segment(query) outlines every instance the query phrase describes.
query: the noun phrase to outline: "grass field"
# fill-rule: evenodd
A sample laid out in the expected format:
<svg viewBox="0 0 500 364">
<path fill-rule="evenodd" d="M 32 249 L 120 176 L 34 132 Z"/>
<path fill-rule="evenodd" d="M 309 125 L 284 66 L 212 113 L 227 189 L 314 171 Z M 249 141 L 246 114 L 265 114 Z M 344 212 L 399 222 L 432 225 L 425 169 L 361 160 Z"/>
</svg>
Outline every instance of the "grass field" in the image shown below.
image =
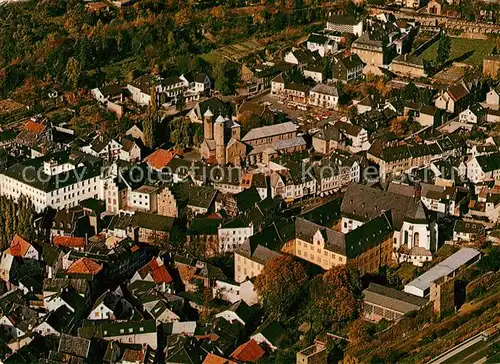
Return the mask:
<svg viewBox="0 0 500 364">
<path fill-rule="evenodd" d="M 202 54 L 201 57 L 206 61 L 213 64 L 225 57 L 231 59 L 236 62 L 243 58 L 247 57 L 249 55 L 265 48 L 262 44 L 260 44 L 255 40 L 250 39 L 245 42 L 237 44 L 229 45 L 213 50 L 208 53 Z"/>
<path fill-rule="evenodd" d="M 495 46 L 495 41 L 477 39 L 455 38 L 451 37 L 451 51 L 450 60 L 456 60 L 468 53 L 471 54 L 464 59 L 459 59 L 458 61 L 474 65 L 481 65 L 484 57 L 490 54 Z M 437 50 L 438 46 L 438 42 L 436 42 L 421 54 L 423 58 L 427 60 L 432 60 L 436 59 Z"/>
</svg>

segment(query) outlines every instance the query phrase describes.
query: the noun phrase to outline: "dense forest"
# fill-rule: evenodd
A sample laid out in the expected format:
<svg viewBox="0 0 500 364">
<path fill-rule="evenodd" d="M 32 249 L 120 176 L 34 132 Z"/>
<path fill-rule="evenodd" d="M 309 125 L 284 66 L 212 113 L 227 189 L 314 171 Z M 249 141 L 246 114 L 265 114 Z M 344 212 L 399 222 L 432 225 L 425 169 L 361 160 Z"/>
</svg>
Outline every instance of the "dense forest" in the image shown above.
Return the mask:
<svg viewBox="0 0 500 364">
<path fill-rule="evenodd" d="M 207 72 L 216 78 L 215 82 L 224 87 L 224 82 L 217 82 L 217 78 L 229 71 L 227 63 L 210 65 L 197 55 L 205 53 L 219 46 L 251 37 L 257 34 L 259 38 L 274 34 L 290 26 L 306 25 L 323 19 L 325 14 L 318 4 L 310 1 L 303 3 L 298 0 L 289 0 L 262 7 L 261 11 L 255 15 L 254 11 L 234 11 L 234 7 L 243 5 L 234 1 L 221 5 L 152 0 L 140 1 L 125 9 L 112 9 L 108 12 L 92 13 L 86 9 L 84 2 L 77 0 L 51 0 L 39 1 L 32 0 L 0 8 L 0 97 L 14 96 L 20 101 L 33 105 L 40 97 L 40 91 L 47 92 L 53 89 L 60 91 L 72 90 L 82 87 L 88 88 L 136 75 L 122 73 L 125 62 L 132 70 L 157 72 L 166 74 L 181 73 L 190 70 Z"/>
</svg>

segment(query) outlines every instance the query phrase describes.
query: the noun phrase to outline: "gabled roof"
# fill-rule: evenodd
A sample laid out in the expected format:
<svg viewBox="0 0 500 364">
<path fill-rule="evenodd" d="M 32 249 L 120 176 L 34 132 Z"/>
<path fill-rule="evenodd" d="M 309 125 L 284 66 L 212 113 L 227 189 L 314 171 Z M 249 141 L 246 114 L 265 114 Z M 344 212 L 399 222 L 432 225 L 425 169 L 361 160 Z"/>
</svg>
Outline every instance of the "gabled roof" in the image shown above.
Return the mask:
<svg viewBox="0 0 500 364">
<path fill-rule="evenodd" d="M 341 207 L 341 211 L 344 216 L 353 218 L 362 221 L 368 221 L 381 214 L 385 211 L 391 211 L 391 223 L 394 229 L 399 231 L 404 221 L 423 221 L 424 215 L 427 220 L 428 211 L 421 204 L 420 200 L 411 196 L 403 195 L 391 192 L 387 192 L 374 188 L 358 184 L 350 184 L 347 189 Z"/>
<path fill-rule="evenodd" d="M 335 96 L 339 96 L 337 88 L 335 85 L 330 85 L 318 83 L 310 90 L 310 92 L 314 92 L 326 95 Z"/>
<path fill-rule="evenodd" d="M 65 329 L 70 323 L 74 316 L 73 312 L 65 305 L 62 305 L 54 311 L 50 312 L 45 318 L 45 322 L 58 332 L 61 333 L 63 329 Z"/>
<path fill-rule="evenodd" d="M 345 122 L 339 121 L 338 121 L 333 125 L 345 134 L 352 136 L 357 137 L 362 130 L 362 127 L 361 127 L 357 125 Z"/>
<path fill-rule="evenodd" d="M 159 284 L 160 283 L 171 283 L 173 280 L 166 268 L 164 264 L 159 264 L 156 258 L 153 257 L 148 263 L 138 270 L 139 275 L 144 279 L 149 273 L 153 279 L 155 283 Z"/>
<path fill-rule="evenodd" d="M 122 86 L 119 84 L 110 84 L 112 85 L 108 85 L 100 87 L 99 90 L 103 96 L 108 96 L 117 95 L 122 93 Z"/>
<path fill-rule="evenodd" d="M 363 21 L 363 20 L 352 16 L 338 15 L 334 15 L 336 14 L 330 16 L 327 20 L 328 22 L 338 24 L 352 25 L 356 25 Z"/>
<path fill-rule="evenodd" d="M 389 238 L 392 237 L 394 230 L 391 223 L 392 218 L 390 212 L 383 212 L 382 214 L 376 217 L 359 227 L 351 231 L 345 235 L 345 253 L 348 258 L 356 258 L 364 252 L 380 244 Z"/>
<path fill-rule="evenodd" d="M 155 320 L 150 320 L 115 322 L 106 322 L 98 323 L 88 326 L 84 326 L 78 329 L 78 333 L 81 337 L 90 338 L 102 338 L 123 336 L 132 334 L 136 335 L 157 333 L 157 329 Z"/>
<path fill-rule="evenodd" d="M 231 305 L 228 309 L 228 311 L 232 311 L 233 312 L 246 324 L 248 324 L 251 319 L 253 315 L 253 314 L 252 310 L 245 301 L 241 300 L 240 300 Z"/>
<path fill-rule="evenodd" d="M 265 354 L 265 352 L 259 344 L 254 340 L 252 339 L 238 346 L 230 356 L 231 358 L 236 360 L 240 362 L 255 362 L 262 358 Z"/>
<path fill-rule="evenodd" d="M 40 123 L 30 120 L 28 120 L 24 125 L 23 130 L 37 134 L 40 134 L 44 132 L 47 126 L 44 124 Z"/>
<path fill-rule="evenodd" d="M 46 278 L 43 282 L 43 292 L 59 292 L 62 288 L 71 286 L 74 290 L 75 289 L 78 293 L 83 295 L 87 293 L 89 286 L 88 280 L 82 279 L 58 278 Z"/>
<path fill-rule="evenodd" d="M 84 257 L 79 259 L 72 264 L 70 266 L 65 273 L 76 274 L 95 275 L 102 270 L 102 266 L 92 260 L 92 259 Z"/>
<path fill-rule="evenodd" d="M 342 57 L 338 57 L 336 58 L 338 61 L 345 69 L 350 70 L 356 68 L 365 66 L 364 65 L 364 63 L 358 55 L 354 53 L 347 56 Z"/>
<path fill-rule="evenodd" d="M 402 314 L 420 309 L 423 306 L 428 303 L 428 299 L 423 298 L 384 286 L 373 283 L 370 283 L 369 287 L 363 291 L 364 301 L 386 308 L 393 310 Z"/>
<path fill-rule="evenodd" d="M 231 110 L 229 106 L 218 98 L 213 96 L 212 98 L 199 102 L 196 108 L 198 109 L 200 114 L 199 116 L 203 121 L 205 113 L 209 108 L 213 115 L 213 119 L 216 119 L 218 116 L 229 117 L 231 116 Z"/>
<path fill-rule="evenodd" d="M 462 84 L 458 84 L 458 85 L 451 86 L 447 91 L 449 95 L 455 102 L 460 100 L 470 94 L 466 87 L 465 88 Z"/>
<path fill-rule="evenodd" d="M 91 341 L 87 339 L 79 337 L 69 335 L 61 333 L 58 350 L 60 353 L 67 354 L 81 358 L 87 358 L 90 351 Z"/>
<path fill-rule="evenodd" d="M 205 358 L 202 364 L 237 364 L 233 361 L 214 354 L 212 353 L 208 353 L 208 354 Z"/>
<path fill-rule="evenodd" d="M 143 93 L 150 94 L 151 92 L 151 88 L 157 84 L 157 82 L 155 78 L 151 75 L 146 74 L 141 76 L 140 76 L 132 81 L 130 84 L 132 86 L 140 89 Z"/>
<path fill-rule="evenodd" d="M 114 140 L 104 135 L 100 134 L 94 138 L 90 144 L 91 149 L 95 152 L 99 153 L 104 150 L 104 148 L 110 144 L 110 143 Z"/>
<path fill-rule="evenodd" d="M 315 61 L 316 57 L 318 54 L 312 52 L 308 50 L 296 49 L 297 50 L 293 50 L 289 53 L 292 53 L 294 57 L 298 60 L 299 63 L 305 64 L 310 63 Z"/>
<path fill-rule="evenodd" d="M 278 342 L 280 338 L 285 332 L 284 328 L 277 322 L 275 321 L 269 321 L 271 322 L 264 323 L 261 327 L 257 329 L 256 333 L 254 335 L 259 333 L 263 335 L 272 345 L 277 346 L 278 346 Z"/>
<path fill-rule="evenodd" d="M 319 230 L 324 239 L 325 249 L 331 251 L 344 255 L 346 251 L 345 240 L 345 235 L 342 233 L 314 223 L 304 219 L 298 216 L 295 221 L 295 231 L 296 237 L 307 242 L 312 243 L 313 241 L 313 237 Z"/>
<path fill-rule="evenodd" d="M 235 195 L 234 196 L 239 211 L 241 212 L 246 211 L 252 208 L 257 203 L 261 200 L 260 196 L 256 188 L 253 186 Z"/>
<path fill-rule="evenodd" d="M 424 67 L 423 59 L 421 57 L 415 56 L 408 54 L 402 54 L 395 58 L 393 62 L 396 63 L 403 63 L 407 65 L 410 65 L 415 67 L 420 68 Z"/>
<path fill-rule="evenodd" d="M 310 34 L 307 40 L 307 42 L 313 43 L 316 44 L 321 44 L 321 45 L 325 44 L 328 40 L 328 39 L 326 36 L 318 34 L 313 33 L 311 34 Z"/>
<path fill-rule="evenodd" d="M 167 166 L 172 160 L 175 157 L 176 153 L 175 151 L 171 151 L 160 148 L 159 148 L 147 157 L 145 159 L 146 163 L 152 168 L 159 170 L 160 170 Z"/>
<path fill-rule="evenodd" d="M 469 110 L 476 116 L 479 118 L 480 118 L 485 115 L 485 111 L 481 104 L 477 103 L 476 104 L 470 105 L 468 109 Z"/>
<path fill-rule="evenodd" d="M 7 254 L 18 257 L 24 257 L 28 250 L 32 245 L 20 236 L 17 233 L 12 240 L 9 248 L 4 251 L 5 254 Z"/>
<path fill-rule="evenodd" d="M 316 138 L 329 141 L 330 140 L 338 141 L 342 140 L 342 135 L 340 131 L 340 129 L 335 126 L 330 124 L 326 124 L 319 132 L 315 133 L 313 137 Z"/>
<path fill-rule="evenodd" d="M 199 83 L 203 83 L 205 82 L 206 74 L 204 73 L 200 73 L 194 72 L 196 73 L 190 72 L 189 72 L 182 75 L 189 83 L 194 82 Z"/>
<path fill-rule="evenodd" d="M 76 237 L 62 236 L 58 235 L 53 238 L 53 244 L 56 246 L 61 246 L 69 248 L 84 248 L 85 246 L 85 238 L 80 237 Z"/>
<path fill-rule="evenodd" d="M 249 141 L 257 139 L 269 137 L 278 135 L 295 132 L 297 129 L 296 125 L 291 122 L 284 122 L 286 123 L 277 124 L 256 128 L 251 129 L 242 139 L 243 142 Z"/>
<path fill-rule="evenodd" d="M 493 154 L 477 156 L 476 158 L 477 162 L 484 173 L 487 173 L 493 171 L 500 170 L 500 153 L 495 153 Z"/>
<path fill-rule="evenodd" d="M 222 224 L 222 218 L 214 218 L 203 216 L 195 216 L 189 226 L 188 235 L 217 235 L 218 231 L 218 227 Z"/>
<path fill-rule="evenodd" d="M 171 76 L 169 77 L 163 78 L 160 83 L 161 83 L 162 86 L 168 86 L 183 82 L 179 77 L 175 76 Z"/>
<path fill-rule="evenodd" d="M 466 233 L 481 234 L 485 235 L 485 227 L 483 224 L 476 222 L 472 222 L 460 220 L 455 221 L 454 232 Z"/>
<path fill-rule="evenodd" d="M 133 215 L 136 226 L 140 228 L 156 231 L 168 232 L 171 231 L 174 223 L 174 218 L 168 216 L 164 216 L 145 212 L 138 211 Z"/>
</svg>

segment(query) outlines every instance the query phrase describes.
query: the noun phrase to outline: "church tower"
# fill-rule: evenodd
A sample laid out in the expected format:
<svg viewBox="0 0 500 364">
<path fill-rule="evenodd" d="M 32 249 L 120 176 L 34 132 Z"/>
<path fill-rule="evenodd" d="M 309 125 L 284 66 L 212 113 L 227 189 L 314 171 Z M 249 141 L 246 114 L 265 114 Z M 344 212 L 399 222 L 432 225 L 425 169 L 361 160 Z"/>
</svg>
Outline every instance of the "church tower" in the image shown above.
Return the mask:
<svg viewBox="0 0 500 364">
<path fill-rule="evenodd" d="M 214 129 L 214 136 L 216 147 L 216 160 L 219 165 L 226 165 L 225 156 L 224 130 L 225 122 L 223 117 L 219 115 L 215 122 Z"/>
<path fill-rule="evenodd" d="M 240 140 L 241 138 L 241 128 L 239 124 L 235 122 L 233 122 L 231 128 L 231 134 L 232 138 L 237 139 L 235 140 Z"/>
<path fill-rule="evenodd" d="M 213 138 L 213 124 L 212 117 L 213 119 L 213 114 L 209 108 L 207 108 L 207 109 L 203 115 L 204 117 L 204 140 L 212 140 Z"/>
</svg>

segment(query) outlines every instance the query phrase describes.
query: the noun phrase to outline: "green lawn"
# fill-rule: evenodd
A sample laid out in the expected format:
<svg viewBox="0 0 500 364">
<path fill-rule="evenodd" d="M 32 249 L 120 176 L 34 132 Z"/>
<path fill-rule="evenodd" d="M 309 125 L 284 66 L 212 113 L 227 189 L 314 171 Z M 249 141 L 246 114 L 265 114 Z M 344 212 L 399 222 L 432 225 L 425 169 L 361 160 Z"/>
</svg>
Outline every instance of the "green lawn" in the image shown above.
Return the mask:
<svg viewBox="0 0 500 364">
<path fill-rule="evenodd" d="M 470 52 L 472 53 L 465 59 L 459 60 L 462 62 L 475 65 L 481 65 L 485 56 L 489 55 L 495 46 L 495 41 L 489 40 L 459 38 L 458 38 L 451 37 L 451 51 L 450 60 L 454 60 Z M 437 50 L 439 42 L 434 42 L 422 55 L 422 57 L 427 60 L 435 60 L 436 58 Z"/>
</svg>

